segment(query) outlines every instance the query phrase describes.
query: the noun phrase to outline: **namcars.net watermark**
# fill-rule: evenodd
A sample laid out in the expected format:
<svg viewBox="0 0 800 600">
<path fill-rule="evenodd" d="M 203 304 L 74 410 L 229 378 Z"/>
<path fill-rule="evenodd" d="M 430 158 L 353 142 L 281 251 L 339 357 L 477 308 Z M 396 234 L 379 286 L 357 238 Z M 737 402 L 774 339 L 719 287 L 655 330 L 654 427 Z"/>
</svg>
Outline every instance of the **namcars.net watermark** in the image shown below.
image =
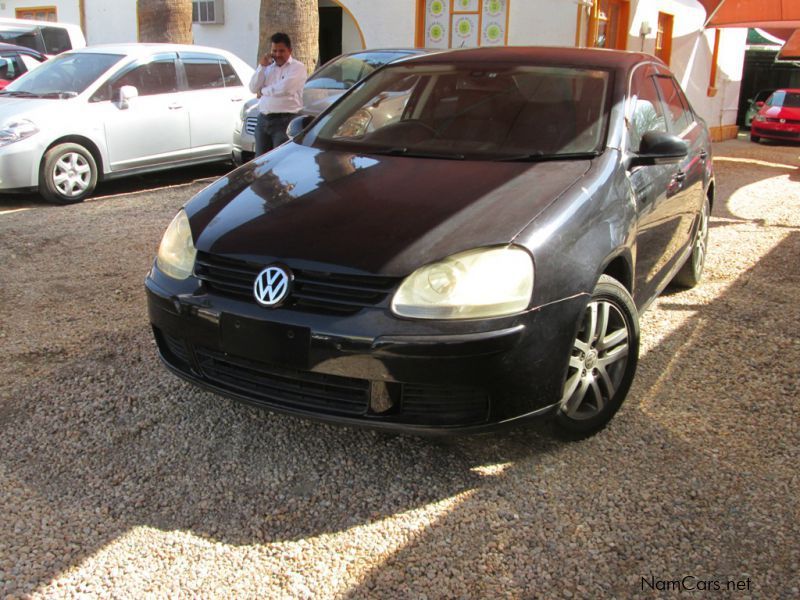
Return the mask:
<svg viewBox="0 0 800 600">
<path fill-rule="evenodd" d="M 647 577 L 641 577 L 641 591 L 648 591 L 711 592 L 718 591 L 723 592 L 752 591 L 752 582 L 750 577 L 743 579 L 710 579 L 689 575 L 676 579 L 661 579 L 652 575 Z"/>
</svg>

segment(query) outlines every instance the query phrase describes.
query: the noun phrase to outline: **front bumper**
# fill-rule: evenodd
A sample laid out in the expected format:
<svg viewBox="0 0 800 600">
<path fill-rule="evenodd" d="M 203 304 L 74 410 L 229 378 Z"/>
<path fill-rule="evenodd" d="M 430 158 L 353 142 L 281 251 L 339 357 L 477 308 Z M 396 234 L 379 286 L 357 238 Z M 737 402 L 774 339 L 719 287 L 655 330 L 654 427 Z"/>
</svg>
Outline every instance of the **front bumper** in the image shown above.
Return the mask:
<svg viewBox="0 0 800 600">
<path fill-rule="evenodd" d="M 29 138 L 0 147 L 0 191 L 26 190 L 38 187 L 39 167 L 44 151 L 38 139 L 41 134 L 37 134 Z"/>
<path fill-rule="evenodd" d="M 754 119 L 751 124 L 751 134 L 762 138 L 790 140 L 800 141 L 800 123 L 789 123 L 761 122 Z"/>
<path fill-rule="evenodd" d="M 242 300 L 209 293 L 193 279 L 178 283 L 164 276 L 154 267 L 146 281 L 149 315 L 162 360 L 175 374 L 215 392 L 279 412 L 331 422 L 416 433 L 480 432 L 551 413 L 558 405 L 577 318 L 589 297 L 578 296 L 512 317 L 472 322 L 432 323 L 399 320 L 383 309 L 366 309 L 352 316 L 337 317 L 280 309 L 265 309 Z"/>
</svg>

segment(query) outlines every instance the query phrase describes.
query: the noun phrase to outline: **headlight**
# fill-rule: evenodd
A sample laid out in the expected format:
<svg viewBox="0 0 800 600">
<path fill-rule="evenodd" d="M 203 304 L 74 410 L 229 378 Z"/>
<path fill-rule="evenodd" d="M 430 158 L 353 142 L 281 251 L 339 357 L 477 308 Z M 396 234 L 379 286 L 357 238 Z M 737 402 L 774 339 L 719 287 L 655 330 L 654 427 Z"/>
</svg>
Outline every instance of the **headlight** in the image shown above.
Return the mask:
<svg viewBox="0 0 800 600">
<path fill-rule="evenodd" d="M 0 131 L 0 146 L 4 146 L 27 138 L 39 132 L 39 130 L 34 123 L 26 119 L 22 119 L 17 121 L 7 123 Z"/>
<path fill-rule="evenodd" d="M 399 316 L 423 319 L 461 319 L 502 316 L 526 310 L 530 301 L 533 285 L 533 264 L 530 255 L 520 247 L 509 247 L 477 249 L 458 254 L 421 268 L 405 279 L 393 298 L 392 311 Z"/>
<path fill-rule="evenodd" d="M 171 222 L 164 234 L 158 250 L 157 265 L 160 270 L 170 277 L 181 280 L 188 278 L 192 273 L 196 255 L 196 249 L 194 245 L 188 217 L 182 208 Z"/>
<path fill-rule="evenodd" d="M 755 116 L 755 120 L 760 122 L 764 122 L 767 120 L 765 116 L 760 114 L 759 114 Z"/>
</svg>

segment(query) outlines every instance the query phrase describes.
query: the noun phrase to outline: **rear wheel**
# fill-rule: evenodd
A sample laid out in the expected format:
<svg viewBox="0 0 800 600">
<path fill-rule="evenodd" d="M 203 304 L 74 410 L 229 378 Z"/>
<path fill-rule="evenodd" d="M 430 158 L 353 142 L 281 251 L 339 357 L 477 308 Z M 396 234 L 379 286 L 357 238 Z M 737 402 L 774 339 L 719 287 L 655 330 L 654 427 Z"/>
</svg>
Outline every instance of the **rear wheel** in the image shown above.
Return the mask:
<svg viewBox="0 0 800 600">
<path fill-rule="evenodd" d="M 581 436 L 589 435 L 603 428 L 617 411 L 626 396 L 635 373 L 638 360 L 639 336 L 638 314 L 632 299 L 625 288 L 616 280 L 604 274 L 599 280 L 590 301 L 582 315 L 580 326 L 571 351 L 567 375 L 555 421 L 557 428 L 563 433 Z"/>
<path fill-rule="evenodd" d="M 699 221 L 692 245 L 692 251 L 690 256 L 673 279 L 673 283 L 681 287 L 690 288 L 699 284 L 702 278 L 707 250 L 709 231 L 709 222 L 710 204 L 708 198 L 706 197 L 699 217 Z"/>
<path fill-rule="evenodd" d="M 97 166 L 93 156 L 86 148 L 78 144 L 70 143 L 64 143 L 53 147 L 45 154 L 39 176 L 39 192 L 47 201 L 59 204 L 68 204 L 81 202 L 92 193 L 97 184 L 98 174 Z"/>
</svg>

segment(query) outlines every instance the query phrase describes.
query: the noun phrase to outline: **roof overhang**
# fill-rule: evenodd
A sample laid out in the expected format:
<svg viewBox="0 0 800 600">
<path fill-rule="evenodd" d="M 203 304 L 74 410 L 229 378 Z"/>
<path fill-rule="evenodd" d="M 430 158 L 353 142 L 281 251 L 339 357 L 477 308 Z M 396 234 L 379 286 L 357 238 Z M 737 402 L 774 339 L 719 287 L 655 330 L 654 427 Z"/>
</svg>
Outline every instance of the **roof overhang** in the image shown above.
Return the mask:
<svg viewBox="0 0 800 600">
<path fill-rule="evenodd" d="M 696 0 L 705 8 L 707 16 L 705 28 L 758 28 L 767 30 L 770 34 L 787 41 L 778 54 L 777 60 L 800 60 L 800 2 L 796 0 Z"/>
</svg>

